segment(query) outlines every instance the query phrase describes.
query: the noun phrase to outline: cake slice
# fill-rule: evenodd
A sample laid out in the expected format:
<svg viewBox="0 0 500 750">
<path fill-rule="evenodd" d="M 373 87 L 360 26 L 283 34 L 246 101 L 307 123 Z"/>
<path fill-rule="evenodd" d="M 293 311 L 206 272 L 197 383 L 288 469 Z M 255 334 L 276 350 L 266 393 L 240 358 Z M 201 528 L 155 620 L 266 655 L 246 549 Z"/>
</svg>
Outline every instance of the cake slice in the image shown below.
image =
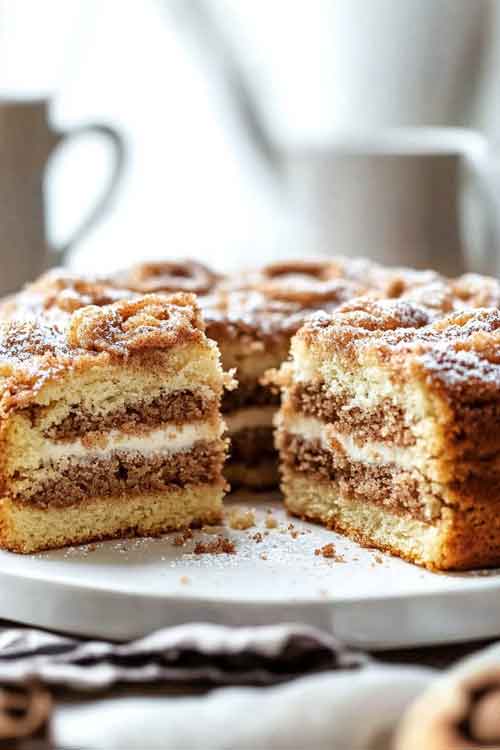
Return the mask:
<svg viewBox="0 0 500 750">
<path fill-rule="evenodd" d="M 462 569 L 500 564 L 500 312 L 495 308 L 446 312 L 450 308 L 498 300 L 498 283 L 468 277 L 450 283 L 436 304 L 436 295 L 419 288 L 420 305 L 407 299 L 380 301 L 365 299 L 346 305 L 332 315 L 318 315 L 300 330 L 292 342 L 292 358 L 273 379 L 284 391 L 277 438 L 281 459 L 282 483 L 286 506 L 292 514 L 319 522 L 354 539 L 434 569 Z"/>
<path fill-rule="evenodd" d="M 106 538 L 154 534 L 220 520 L 225 483 L 221 474 L 226 452 L 220 408 L 223 386 L 229 380 L 223 373 L 216 345 L 206 337 L 200 311 L 192 295 L 180 294 L 167 297 L 149 295 L 108 303 L 113 293 L 86 281 L 84 290 L 71 277 L 52 276 L 6 308 L 0 328 L 0 546 L 25 553 Z"/>
</svg>

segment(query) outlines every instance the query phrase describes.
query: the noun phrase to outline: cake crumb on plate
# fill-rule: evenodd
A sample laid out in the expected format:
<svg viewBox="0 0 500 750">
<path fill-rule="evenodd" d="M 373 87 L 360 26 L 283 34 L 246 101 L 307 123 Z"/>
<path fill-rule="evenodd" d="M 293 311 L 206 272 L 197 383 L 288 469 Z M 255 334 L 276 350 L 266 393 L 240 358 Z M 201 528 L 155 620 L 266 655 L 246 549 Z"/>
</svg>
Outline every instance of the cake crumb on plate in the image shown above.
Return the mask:
<svg viewBox="0 0 500 750">
<path fill-rule="evenodd" d="M 254 510 L 237 507 L 229 510 L 227 514 L 229 527 L 235 530 L 245 530 L 254 526 L 255 526 L 255 514 Z"/>
<path fill-rule="evenodd" d="M 198 542 L 194 549 L 194 554 L 198 555 L 207 554 L 236 554 L 236 547 L 232 541 L 225 537 L 216 537 L 218 538 L 208 543 Z"/>
<path fill-rule="evenodd" d="M 336 562 L 345 562 L 345 558 L 341 555 L 337 553 L 335 546 L 331 543 L 329 543 L 320 548 L 316 548 L 314 552 L 315 556 L 322 556 L 325 558 L 332 559 Z"/>
</svg>

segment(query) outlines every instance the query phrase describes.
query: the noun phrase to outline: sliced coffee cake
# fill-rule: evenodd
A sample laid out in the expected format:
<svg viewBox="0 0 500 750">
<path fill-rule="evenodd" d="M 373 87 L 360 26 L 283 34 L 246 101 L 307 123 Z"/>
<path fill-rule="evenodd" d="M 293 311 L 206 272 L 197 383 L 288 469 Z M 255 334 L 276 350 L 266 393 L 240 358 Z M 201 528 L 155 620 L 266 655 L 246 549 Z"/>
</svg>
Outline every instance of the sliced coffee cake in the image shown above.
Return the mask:
<svg viewBox="0 0 500 750">
<path fill-rule="evenodd" d="M 431 568 L 458 569 L 500 564 L 500 311 L 492 308 L 456 312 L 453 307 L 498 302 L 498 284 L 468 276 L 441 288 L 441 303 L 437 303 L 436 288 L 418 291 L 421 305 L 406 299 L 379 301 L 365 299 L 346 305 L 332 315 L 319 314 L 301 329 L 292 342 L 292 362 L 285 364 L 273 380 L 282 386 L 283 398 L 277 440 L 281 456 L 282 483 L 286 506 L 295 515 L 318 521 L 363 543 L 375 546 Z"/>
<path fill-rule="evenodd" d="M 16 551 L 29 552 L 110 537 L 158 534 L 165 531 L 220 520 L 225 487 L 222 472 L 226 449 L 219 406 L 226 377 L 222 370 L 216 345 L 207 339 L 199 310 L 192 295 L 180 294 L 167 297 L 148 295 L 107 304 L 114 293 L 74 279 L 52 275 L 24 296 L 24 305 L 30 300 L 29 314 L 23 315 L 23 301 L 11 302 L 0 325 L 0 545 Z"/>
</svg>

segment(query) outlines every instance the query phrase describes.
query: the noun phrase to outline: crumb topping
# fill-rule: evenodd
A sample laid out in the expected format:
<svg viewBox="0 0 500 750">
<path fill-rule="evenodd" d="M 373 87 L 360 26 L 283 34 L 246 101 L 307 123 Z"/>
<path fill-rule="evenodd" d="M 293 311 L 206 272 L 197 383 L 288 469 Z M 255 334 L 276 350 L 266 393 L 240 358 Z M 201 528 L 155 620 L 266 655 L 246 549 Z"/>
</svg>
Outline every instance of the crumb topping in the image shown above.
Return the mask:
<svg viewBox="0 0 500 750">
<path fill-rule="evenodd" d="M 339 282 L 335 301 L 322 302 L 318 301 L 316 306 L 305 306 L 301 302 L 269 297 L 260 290 L 243 290 L 221 291 L 201 301 L 207 328 L 207 335 L 219 341 L 227 339 L 247 340 L 251 347 L 253 341 L 274 343 L 289 339 L 319 307 L 328 311 L 336 309 L 341 303 L 351 298 L 355 292 L 359 293 L 359 287 L 353 288 L 348 282 Z"/>
<path fill-rule="evenodd" d="M 354 297 L 372 291 L 371 283 L 362 279 L 363 271 L 360 264 L 342 259 L 321 259 L 282 262 L 271 264 L 257 271 L 224 280 L 214 292 L 202 301 L 208 335 L 216 339 L 247 339 L 249 343 L 255 340 L 273 343 L 277 340 L 287 341 L 313 313 L 320 309 L 330 312 Z"/>
<path fill-rule="evenodd" d="M 423 307 L 404 299 L 388 300 L 379 300 L 364 297 L 352 301 L 342 306 L 338 311 L 343 325 L 368 331 L 378 332 L 383 331 L 391 331 L 403 328 L 419 328 L 429 324 L 433 318 L 431 313 Z M 319 318 L 320 325 L 325 325 L 325 315 Z"/>
<path fill-rule="evenodd" d="M 402 376 L 405 370 L 414 374 L 419 373 L 447 389 L 458 389 L 474 384 L 481 388 L 483 394 L 500 387 L 500 310 L 495 308 L 463 309 L 444 315 L 437 316 L 427 307 L 422 307 L 407 299 L 377 300 L 363 298 L 347 304 L 331 315 L 319 314 L 308 322 L 297 335 L 309 346 L 319 347 L 326 352 L 330 350 L 355 359 L 369 350 L 385 361 L 392 361 L 395 370 Z M 469 299 L 478 299 L 475 293 Z"/>
<path fill-rule="evenodd" d="M 8 362 L 22 363 L 34 357 L 42 357 L 47 358 L 68 355 L 70 350 L 65 341 L 64 331 L 61 331 L 57 325 L 50 326 L 34 319 L 33 321 L 15 321 L 11 323 L 0 323 L 0 363 L 4 365 Z"/>
<path fill-rule="evenodd" d="M 269 299 L 300 304 L 306 308 L 315 307 L 323 303 L 333 303 L 340 304 L 347 299 L 360 295 L 365 289 L 361 284 L 348 278 L 345 267 L 341 263 L 330 260 L 320 259 L 275 263 L 265 266 L 260 273 L 261 278 L 257 279 L 255 286 L 260 291 Z"/>
<path fill-rule="evenodd" d="M 85 365 L 86 358 L 111 356 L 126 357 L 138 351 L 172 346 L 201 338 L 203 328 L 200 311 L 186 290 L 200 293 L 199 302 L 206 318 L 208 335 L 220 342 L 231 338 L 257 351 L 274 346 L 288 346 L 289 338 L 300 329 L 299 336 L 305 343 L 345 352 L 345 356 L 354 356 L 360 348 L 377 350 L 382 357 L 395 358 L 411 351 L 412 366 L 447 385 L 469 382 L 498 383 L 497 311 L 500 306 L 500 283 L 494 279 L 469 273 L 456 279 L 447 279 L 434 272 L 384 268 L 368 260 L 337 257 L 275 263 L 248 274 L 227 279 L 194 261 L 177 261 L 139 264 L 112 277 L 80 276 L 58 268 L 48 273 L 16 295 L 0 303 L 0 375 L 11 379 L 4 387 L 4 395 L 24 393 L 62 369 Z M 235 386 L 231 374 L 226 376 L 226 388 Z M 174 298 L 162 294 L 173 290 L 179 292 Z"/>
<path fill-rule="evenodd" d="M 460 300 L 470 307 L 500 307 L 500 284 L 497 279 L 477 274 L 470 273 L 464 275 L 453 281 L 453 290 L 459 300 Z"/>
<path fill-rule="evenodd" d="M 167 349 L 185 343 L 203 340 L 203 325 L 200 311 L 192 295 L 182 293 L 168 297 L 150 295 L 132 300 L 123 300 L 101 307 L 91 305 L 80 308 L 73 313 L 52 319 L 42 314 L 34 315 L 31 319 L 0 320 L 0 379 L 4 378 L 0 398 L 0 408 L 3 412 L 17 406 L 25 406 L 44 384 L 68 370 L 94 365 L 102 358 L 104 364 L 110 356 L 127 357 L 135 353 L 155 349 Z"/>
<path fill-rule="evenodd" d="M 105 307 L 89 306 L 76 311 L 71 318 L 68 330 L 68 341 L 71 347 L 97 352 L 106 352 L 122 356 L 127 356 L 134 351 L 157 348 L 168 348 L 187 341 L 201 340 L 203 325 L 202 317 L 194 296 L 180 293 L 167 298 L 156 295 L 148 295 L 135 300 L 125 300 Z"/>
<path fill-rule="evenodd" d="M 68 315 L 81 308 L 90 305 L 102 306 L 111 304 L 125 298 L 130 298 L 132 293 L 125 290 L 115 288 L 94 277 L 73 274 L 60 268 L 56 268 L 44 274 L 36 281 L 28 285 L 18 294 L 13 296 L 0 305 L 0 317 L 4 319 L 32 319 L 41 315 L 51 320 Z"/>
</svg>

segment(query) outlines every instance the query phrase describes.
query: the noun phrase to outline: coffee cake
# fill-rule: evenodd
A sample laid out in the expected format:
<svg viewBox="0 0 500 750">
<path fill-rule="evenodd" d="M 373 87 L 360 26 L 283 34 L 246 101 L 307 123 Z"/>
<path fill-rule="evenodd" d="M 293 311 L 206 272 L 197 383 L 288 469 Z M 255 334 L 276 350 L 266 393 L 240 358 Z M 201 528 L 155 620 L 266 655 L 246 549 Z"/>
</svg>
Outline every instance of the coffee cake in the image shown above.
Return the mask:
<svg viewBox="0 0 500 750">
<path fill-rule="evenodd" d="M 192 295 L 182 293 L 168 297 L 149 294 L 116 300 L 116 290 L 61 274 L 51 274 L 3 306 L 1 313 L 0 344 L 0 545 L 17 552 L 29 552 L 111 537 L 158 534 L 168 530 L 219 521 L 225 487 L 222 472 L 226 449 L 219 407 L 224 383 L 230 384 L 222 369 L 216 345 L 206 338 L 199 308 Z"/>
<path fill-rule="evenodd" d="M 500 495 L 499 491 L 500 419 L 500 336 L 499 287 L 496 281 L 469 276 L 450 282 L 430 278 L 427 284 L 410 284 L 399 289 L 397 300 L 360 299 L 344 305 L 331 315 L 319 314 L 305 324 L 292 341 L 292 358 L 272 379 L 282 387 L 283 402 L 278 421 L 277 443 L 281 456 L 282 486 L 288 510 L 295 515 L 320 522 L 359 541 L 383 549 L 430 568 L 459 569 L 500 564 Z"/>
</svg>

